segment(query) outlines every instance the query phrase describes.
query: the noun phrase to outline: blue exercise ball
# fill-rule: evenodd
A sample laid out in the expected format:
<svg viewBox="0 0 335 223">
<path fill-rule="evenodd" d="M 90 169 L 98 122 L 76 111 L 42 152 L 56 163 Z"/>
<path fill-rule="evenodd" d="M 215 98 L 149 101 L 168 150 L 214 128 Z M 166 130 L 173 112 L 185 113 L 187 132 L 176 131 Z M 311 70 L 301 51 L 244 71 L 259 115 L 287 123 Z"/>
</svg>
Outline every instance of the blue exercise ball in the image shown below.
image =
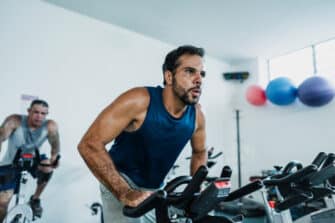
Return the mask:
<svg viewBox="0 0 335 223">
<path fill-rule="evenodd" d="M 302 103 L 308 106 L 317 107 L 322 106 L 327 104 L 333 99 L 334 95 L 334 88 L 332 84 L 324 78 L 323 78 L 319 76 L 315 76 L 307 79 L 301 83 L 299 87 L 298 88 L 298 97 Z"/>
<path fill-rule="evenodd" d="M 297 96 L 297 89 L 294 85 L 291 80 L 285 77 L 280 77 L 270 81 L 266 89 L 266 97 L 273 103 L 277 105 L 288 105 L 294 102 Z"/>
</svg>

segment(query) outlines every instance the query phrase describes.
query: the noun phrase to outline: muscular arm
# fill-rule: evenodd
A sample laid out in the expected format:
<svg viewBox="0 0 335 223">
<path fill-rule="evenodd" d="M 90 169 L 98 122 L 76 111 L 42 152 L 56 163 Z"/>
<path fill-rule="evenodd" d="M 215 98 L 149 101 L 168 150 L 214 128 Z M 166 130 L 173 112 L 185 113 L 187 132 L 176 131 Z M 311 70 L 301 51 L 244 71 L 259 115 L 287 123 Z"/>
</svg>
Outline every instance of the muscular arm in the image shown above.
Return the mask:
<svg viewBox="0 0 335 223">
<path fill-rule="evenodd" d="M 57 124 L 53 120 L 49 120 L 48 123 L 48 140 L 51 147 L 51 162 L 53 162 L 56 158 L 57 156 L 60 152 L 60 142 L 58 130 Z"/>
<path fill-rule="evenodd" d="M 145 88 L 136 88 L 125 93 L 120 96 L 100 114 L 90 127 L 79 143 L 78 148 L 81 155 L 92 172 L 100 182 L 104 184 L 120 201 L 127 205 L 135 206 L 147 197 L 148 195 L 143 196 L 143 194 L 140 195 L 143 199 L 138 199 L 125 181 L 119 174 L 111 158 L 106 150 L 105 145 L 112 141 L 124 130 L 131 130 L 139 125 L 139 121 L 145 114 L 149 101 L 149 96 Z"/>
<path fill-rule="evenodd" d="M 192 176 L 201 165 L 206 165 L 207 160 L 206 141 L 205 120 L 204 114 L 202 112 L 199 105 L 197 105 L 196 127 L 196 129 L 191 139 L 192 152 L 191 161 L 191 166 L 190 171 L 191 169 L 191 174 Z"/>
<path fill-rule="evenodd" d="M 8 117 L 7 117 L 3 123 L 0 127 L 0 153 L 1 151 L 2 142 L 6 140 L 10 135 L 20 124 L 20 116 L 18 115 L 12 115 Z"/>
</svg>

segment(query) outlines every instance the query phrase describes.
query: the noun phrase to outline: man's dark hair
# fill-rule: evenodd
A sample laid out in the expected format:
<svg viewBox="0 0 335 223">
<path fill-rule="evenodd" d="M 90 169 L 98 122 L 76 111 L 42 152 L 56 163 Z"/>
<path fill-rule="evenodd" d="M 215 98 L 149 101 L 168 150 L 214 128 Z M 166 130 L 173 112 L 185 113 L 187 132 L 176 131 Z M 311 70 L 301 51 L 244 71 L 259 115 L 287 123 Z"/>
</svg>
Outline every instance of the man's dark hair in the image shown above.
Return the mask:
<svg viewBox="0 0 335 223">
<path fill-rule="evenodd" d="M 204 49 L 203 48 L 199 48 L 191 45 L 183 45 L 185 46 L 181 46 L 176 49 L 173 50 L 166 55 L 164 63 L 162 67 L 163 74 L 164 76 L 165 71 L 170 71 L 173 73 L 180 64 L 178 60 L 181 56 L 186 54 L 189 55 L 198 55 L 201 57 L 203 57 L 205 53 Z M 163 82 L 164 86 L 166 83 L 165 78 L 163 77 L 164 81 Z"/>
<path fill-rule="evenodd" d="M 47 102 L 43 100 L 39 99 L 36 99 L 32 101 L 30 105 L 30 109 L 31 108 L 36 104 L 41 105 L 45 107 L 49 108 L 49 106 Z"/>
</svg>

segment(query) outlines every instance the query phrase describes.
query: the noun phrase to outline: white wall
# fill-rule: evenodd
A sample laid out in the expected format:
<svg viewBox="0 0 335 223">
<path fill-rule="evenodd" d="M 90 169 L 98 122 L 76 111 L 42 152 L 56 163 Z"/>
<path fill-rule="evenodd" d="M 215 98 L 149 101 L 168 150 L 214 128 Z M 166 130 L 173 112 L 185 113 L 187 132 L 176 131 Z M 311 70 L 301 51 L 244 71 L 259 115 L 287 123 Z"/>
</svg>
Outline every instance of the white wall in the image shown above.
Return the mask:
<svg viewBox="0 0 335 223">
<path fill-rule="evenodd" d="M 97 217 L 91 217 L 88 209 L 85 205 L 98 200 L 98 184 L 79 156 L 76 147 L 81 137 L 98 113 L 123 91 L 134 86 L 162 84 L 161 65 L 166 53 L 176 47 L 140 35 L 57 7 L 38 0 L 5 0 L 0 2 L 0 98 L 2 105 L 0 112 L 0 119 L 4 119 L 8 114 L 21 112 L 20 94 L 35 95 L 47 100 L 50 105 L 50 118 L 58 122 L 60 131 L 62 154 L 61 167 L 55 173 L 51 183 L 43 195 L 42 202 L 45 209 L 44 218 L 39 222 L 82 222 L 99 222 Z M 222 150 L 225 139 L 225 135 L 228 130 L 224 129 L 222 118 L 232 119 L 232 115 L 227 110 L 231 96 L 231 87 L 226 83 L 222 81 L 221 73 L 230 67 L 226 63 L 207 57 L 206 62 L 206 68 L 208 72 L 201 102 L 207 115 L 208 133 L 208 144 Z M 189 153 L 189 148 L 185 152 L 184 157 Z"/>
</svg>

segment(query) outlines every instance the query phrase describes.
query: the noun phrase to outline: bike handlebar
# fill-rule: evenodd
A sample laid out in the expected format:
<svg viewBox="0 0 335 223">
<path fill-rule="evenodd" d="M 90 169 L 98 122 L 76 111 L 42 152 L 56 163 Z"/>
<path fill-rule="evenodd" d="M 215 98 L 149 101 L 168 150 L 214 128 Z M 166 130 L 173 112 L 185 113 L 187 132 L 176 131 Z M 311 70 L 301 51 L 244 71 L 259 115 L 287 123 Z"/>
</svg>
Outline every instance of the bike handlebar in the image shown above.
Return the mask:
<svg viewBox="0 0 335 223">
<path fill-rule="evenodd" d="M 208 169 L 204 166 L 201 166 L 197 171 L 192 178 L 189 176 L 181 176 L 174 179 L 167 184 L 165 188 L 154 193 L 136 207 L 125 206 L 123 209 L 123 213 L 127 216 L 132 217 L 139 217 L 156 207 L 156 215 L 158 212 L 161 219 L 167 219 L 162 217 L 162 215 L 166 217 L 167 206 L 172 206 L 182 211 L 186 216 L 190 217 L 194 220 L 199 219 L 207 215 L 207 213 L 213 209 L 219 202 L 222 202 L 234 200 L 251 193 L 261 188 L 263 185 L 261 181 L 256 181 L 246 185 L 235 191 L 229 194 L 230 186 L 230 178 L 218 178 L 210 183 L 204 190 L 200 191 L 200 186 L 207 178 Z M 188 184 L 182 192 L 175 192 L 174 189 L 183 184 Z"/>
<path fill-rule="evenodd" d="M 123 208 L 123 212 L 126 216 L 133 217 L 137 217 L 141 216 L 152 209 L 159 206 L 163 201 L 167 202 L 171 204 L 176 204 L 180 208 L 184 208 L 193 198 L 196 193 L 200 191 L 200 187 L 201 183 L 205 180 L 208 173 L 208 170 L 206 166 L 200 166 L 196 172 L 193 177 L 185 176 L 178 177 L 168 183 L 164 190 L 160 190 L 156 192 L 150 196 L 136 207 L 132 207 L 126 206 Z M 179 186 L 179 185 L 186 183 L 188 183 L 183 192 L 176 194 L 172 191 Z M 167 196 L 169 192 L 170 196 Z"/>
<path fill-rule="evenodd" d="M 47 167 L 56 167 L 61 157 L 60 154 L 58 154 L 54 162 L 50 164 L 42 163 L 40 161 L 40 154 L 38 149 L 30 150 L 27 152 L 23 152 L 23 150 L 22 149 L 18 149 L 16 153 L 14 158 L 13 163 L 14 168 L 18 168 L 23 170 L 28 169 L 34 166 L 35 165 L 39 165 Z"/>
<path fill-rule="evenodd" d="M 297 161 L 294 160 L 294 161 L 289 162 L 284 168 L 282 172 L 282 174 L 283 176 L 292 173 L 292 171 L 295 167 L 298 170 L 303 168 L 303 166 L 301 162 Z"/>
<path fill-rule="evenodd" d="M 277 186 L 283 184 L 293 183 L 298 181 L 300 180 L 307 175 L 314 173 L 317 171 L 317 166 L 312 164 L 310 165 L 305 167 L 301 169 L 300 169 L 293 173 L 278 179 L 267 179 L 263 180 L 263 184 L 266 186 Z"/>
<path fill-rule="evenodd" d="M 331 153 L 327 155 L 325 152 L 320 152 L 313 161 L 311 165 L 305 167 L 297 170 L 296 172 L 285 175 L 281 174 L 273 176 L 272 179 L 266 179 L 262 181 L 265 186 L 277 186 L 279 191 L 283 197 L 283 200 L 277 203 L 275 209 L 278 211 L 282 211 L 302 202 L 319 199 L 332 193 L 333 192 L 331 188 L 323 187 L 325 188 L 319 187 L 319 186 L 335 177 L 335 155 Z M 291 164 L 287 166 L 295 166 Z"/>
<path fill-rule="evenodd" d="M 320 167 L 323 162 L 327 159 L 328 155 L 324 152 L 320 152 L 312 162 L 312 164 L 317 165 L 315 166 Z"/>
<path fill-rule="evenodd" d="M 161 190 L 159 190 L 150 196 L 137 206 L 135 207 L 125 206 L 123 209 L 123 211 L 124 215 L 135 218 L 139 217 L 156 207 L 161 202 L 166 198 L 167 194 L 165 191 Z"/>
<path fill-rule="evenodd" d="M 189 183 L 192 179 L 192 177 L 190 176 L 179 176 L 175 178 L 168 182 L 164 189 L 165 191 L 169 193 L 170 192 L 174 191 L 177 187 L 183 184 Z"/>
<path fill-rule="evenodd" d="M 41 163 L 40 161 L 39 165 L 41 166 L 48 167 L 56 167 L 58 164 L 61 157 L 59 153 L 56 158 L 53 162 L 49 164 L 45 163 Z"/>
<path fill-rule="evenodd" d="M 208 158 L 209 160 L 214 159 L 215 159 L 223 154 L 223 152 L 219 151 L 221 152 L 216 153 L 218 154 L 208 156 Z"/>
<path fill-rule="evenodd" d="M 254 192 L 262 188 L 263 186 L 263 185 L 262 181 L 258 180 L 255 181 L 244 186 L 230 193 L 224 200 L 225 202 L 228 201 L 232 201 L 240 198 L 246 195 Z"/>
</svg>

